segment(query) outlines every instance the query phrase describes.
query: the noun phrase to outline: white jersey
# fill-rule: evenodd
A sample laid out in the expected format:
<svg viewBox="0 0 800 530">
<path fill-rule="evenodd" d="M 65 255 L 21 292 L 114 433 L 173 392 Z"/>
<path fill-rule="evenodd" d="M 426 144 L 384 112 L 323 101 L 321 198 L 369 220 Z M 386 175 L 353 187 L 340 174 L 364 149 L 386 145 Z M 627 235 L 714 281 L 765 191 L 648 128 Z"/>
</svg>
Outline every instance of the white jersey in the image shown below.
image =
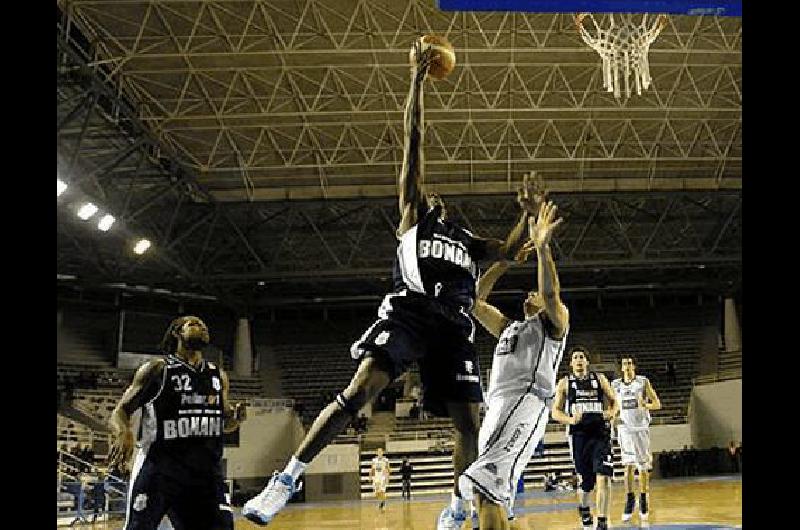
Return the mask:
<svg viewBox="0 0 800 530">
<path fill-rule="evenodd" d="M 541 312 L 524 321 L 511 321 L 503 331 L 494 352 L 488 390 L 486 400 L 499 396 L 505 396 L 529 392 L 543 399 L 551 399 L 555 392 L 557 371 L 566 344 L 567 332 L 560 341 L 548 337 L 541 318 L 545 313 Z"/>
<path fill-rule="evenodd" d="M 639 406 L 639 400 L 646 398 L 645 390 L 647 378 L 638 374 L 630 383 L 626 383 L 620 378 L 615 379 L 611 384 L 620 408 L 620 426 L 630 430 L 639 430 L 648 428 L 651 420 L 650 413 L 647 409 L 644 409 Z"/>
<path fill-rule="evenodd" d="M 372 459 L 372 468 L 374 471 L 374 475 L 376 479 L 389 476 L 389 462 L 388 458 L 384 457 L 377 457 L 377 456 Z"/>
</svg>

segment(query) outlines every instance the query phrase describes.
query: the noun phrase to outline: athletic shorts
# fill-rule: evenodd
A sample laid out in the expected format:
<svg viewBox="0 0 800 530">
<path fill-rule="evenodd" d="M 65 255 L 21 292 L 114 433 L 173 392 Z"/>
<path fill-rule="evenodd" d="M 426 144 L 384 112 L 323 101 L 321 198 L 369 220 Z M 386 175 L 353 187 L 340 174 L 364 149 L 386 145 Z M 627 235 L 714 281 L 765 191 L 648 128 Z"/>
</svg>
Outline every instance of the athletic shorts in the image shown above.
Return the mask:
<svg viewBox="0 0 800 530">
<path fill-rule="evenodd" d="M 650 433 L 648 428 L 630 430 L 622 424 L 617 427 L 618 439 L 621 451 L 621 461 L 623 465 L 636 465 L 640 471 L 649 471 L 652 466 L 652 457 L 650 453 Z"/>
<path fill-rule="evenodd" d="M 478 355 L 473 344 L 475 325 L 470 315 L 464 308 L 448 306 L 430 297 L 404 291 L 387 295 L 379 310 L 379 317 L 351 347 L 352 358 L 373 357 L 388 371 L 393 379 L 408 371 L 414 362 L 418 364 L 421 376 L 423 408 L 435 416 L 447 416 L 446 402 L 483 402 Z"/>
<path fill-rule="evenodd" d="M 464 472 L 459 479 L 459 488 L 463 498 L 472 499 L 476 490 L 493 502 L 508 507 L 512 505 L 518 481 L 539 443 L 544 437 L 550 411 L 545 401 L 530 392 L 516 395 L 504 396 L 495 396 L 488 400 L 486 414 L 479 433 L 479 456 Z"/>
<path fill-rule="evenodd" d="M 220 477 L 210 477 L 206 483 L 186 483 L 158 472 L 157 466 L 150 462 L 144 462 L 138 469 L 135 464 L 127 504 L 125 530 L 157 530 L 163 517 L 167 515 L 175 530 L 234 530 L 232 509 L 226 495 L 224 480 Z"/>
<path fill-rule="evenodd" d="M 576 433 L 568 437 L 573 461 L 577 474 L 581 476 L 582 480 L 586 480 L 586 477 L 593 476 L 588 482 L 593 483 L 595 475 L 613 476 L 613 467 L 611 441 L 609 433 L 601 434 L 584 434 Z"/>
<path fill-rule="evenodd" d="M 376 493 L 385 493 L 387 488 L 388 483 L 388 479 L 385 477 L 376 477 L 373 481 L 373 487 Z"/>
</svg>

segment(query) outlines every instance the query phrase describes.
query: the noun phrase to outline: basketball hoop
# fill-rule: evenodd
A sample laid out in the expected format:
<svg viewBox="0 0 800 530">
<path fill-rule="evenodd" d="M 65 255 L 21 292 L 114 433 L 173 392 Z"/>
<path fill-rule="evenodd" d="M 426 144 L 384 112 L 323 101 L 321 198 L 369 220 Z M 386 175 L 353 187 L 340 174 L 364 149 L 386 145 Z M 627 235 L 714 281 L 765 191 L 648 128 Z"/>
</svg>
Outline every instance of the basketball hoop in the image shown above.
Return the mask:
<svg viewBox="0 0 800 530">
<path fill-rule="evenodd" d="M 621 98 L 621 85 L 620 76 L 624 79 L 625 95 L 626 99 L 631 96 L 630 76 L 633 72 L 637 95 L 641 95 L 642 88 L 647 89 L 651 82 L 648 57 L 649 48 L 665 26 L 668 20 L 665 14 L 659 15 L 648 25 L 648 14 L 643 15 L 640 23 L 636 24 L 633 14 L 609 14 L 610 27 L 606 29 L 601 28 L 592 14 L 582 13 L 575 16 L 576 26 L 583 40 L 602 57 L 603 87 L 609 92 L 613 92 L 615 98 Z M 584 19 L 588 16 L 594 25 L 596 37 L 592 35 L 584 26 Z"/>
</svg>

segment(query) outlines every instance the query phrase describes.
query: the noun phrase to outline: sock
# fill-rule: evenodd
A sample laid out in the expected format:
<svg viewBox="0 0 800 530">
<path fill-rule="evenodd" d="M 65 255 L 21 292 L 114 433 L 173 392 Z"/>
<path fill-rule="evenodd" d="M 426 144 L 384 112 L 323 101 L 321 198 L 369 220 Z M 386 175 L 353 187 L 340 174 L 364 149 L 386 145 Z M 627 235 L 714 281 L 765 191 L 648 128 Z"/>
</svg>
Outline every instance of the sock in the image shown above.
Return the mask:
<svg viewBox="0 0 800 530">
<path fill-rule="evenodd" d="M 459 498 L 454 492 L 451 496 L 451 502 L 450 507 L 454 512 L 465 511 L 467 507 L 467 502 L 460 497 Z"/>
<path fill-rule="evenodd" d="M 295 482 L 304 472 L 308 465 L 307 463 L 303 463 L 293 456 L 285 468 L 283 472 L 291 476 Z"/>
<path fill-rule="evenodd" d="M 632 512 L 635 502 L 635 494 L 632 492 L 628 492 L 627 495 L 626 503 L 624 511 L 624 513 L 628 514 Z"/>
<path fill-rule="evenodd" d="M 607 528 L 606 517 L 598 516 L 597 520 L 598 522 L 597 528 Z"/>
<path fill-rule="evenodd" d="M 584 507 L 589 507 L 590 505 L 591 492 L 586 492 L 579 487 L 577 491 L 578 495 L 578 502 L 579 506 Z"/>
<path fill-rule="evenodd" d="M 648 513 L 647 493 L 643 492 L 640 495 L 640 512 L 643 513 Z"/>
</svg>

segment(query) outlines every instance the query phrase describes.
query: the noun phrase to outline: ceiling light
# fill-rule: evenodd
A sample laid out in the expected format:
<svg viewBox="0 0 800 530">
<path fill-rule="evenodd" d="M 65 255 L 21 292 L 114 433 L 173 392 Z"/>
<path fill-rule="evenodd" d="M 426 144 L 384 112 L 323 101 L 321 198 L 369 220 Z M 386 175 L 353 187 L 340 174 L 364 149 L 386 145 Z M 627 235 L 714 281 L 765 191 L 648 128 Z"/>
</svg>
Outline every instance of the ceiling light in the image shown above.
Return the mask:
<svg viewBox="0 0 800 530">
<path fill-rule="evenodd" d="M 87 220 L 93 216 L 98 210 L 97 206 L 90 202 L 85 204 L 77 211 L 77 216 L 83 220 Z"/>
<path fill-rule="evenodd" d="M 141 255 L 149 249 L 151 245 L 150 241 L 146 239 L 140 239 L 136 244 L 133 249 L 134 253 Z"/>
<path fill-rule="evenodd" d="M 107 214 L 101 218 L 97 226 L 99 230 L 104 231 L 108 231 L 114 223 L 115 219 L 113 215 Z"/>
</svg>

